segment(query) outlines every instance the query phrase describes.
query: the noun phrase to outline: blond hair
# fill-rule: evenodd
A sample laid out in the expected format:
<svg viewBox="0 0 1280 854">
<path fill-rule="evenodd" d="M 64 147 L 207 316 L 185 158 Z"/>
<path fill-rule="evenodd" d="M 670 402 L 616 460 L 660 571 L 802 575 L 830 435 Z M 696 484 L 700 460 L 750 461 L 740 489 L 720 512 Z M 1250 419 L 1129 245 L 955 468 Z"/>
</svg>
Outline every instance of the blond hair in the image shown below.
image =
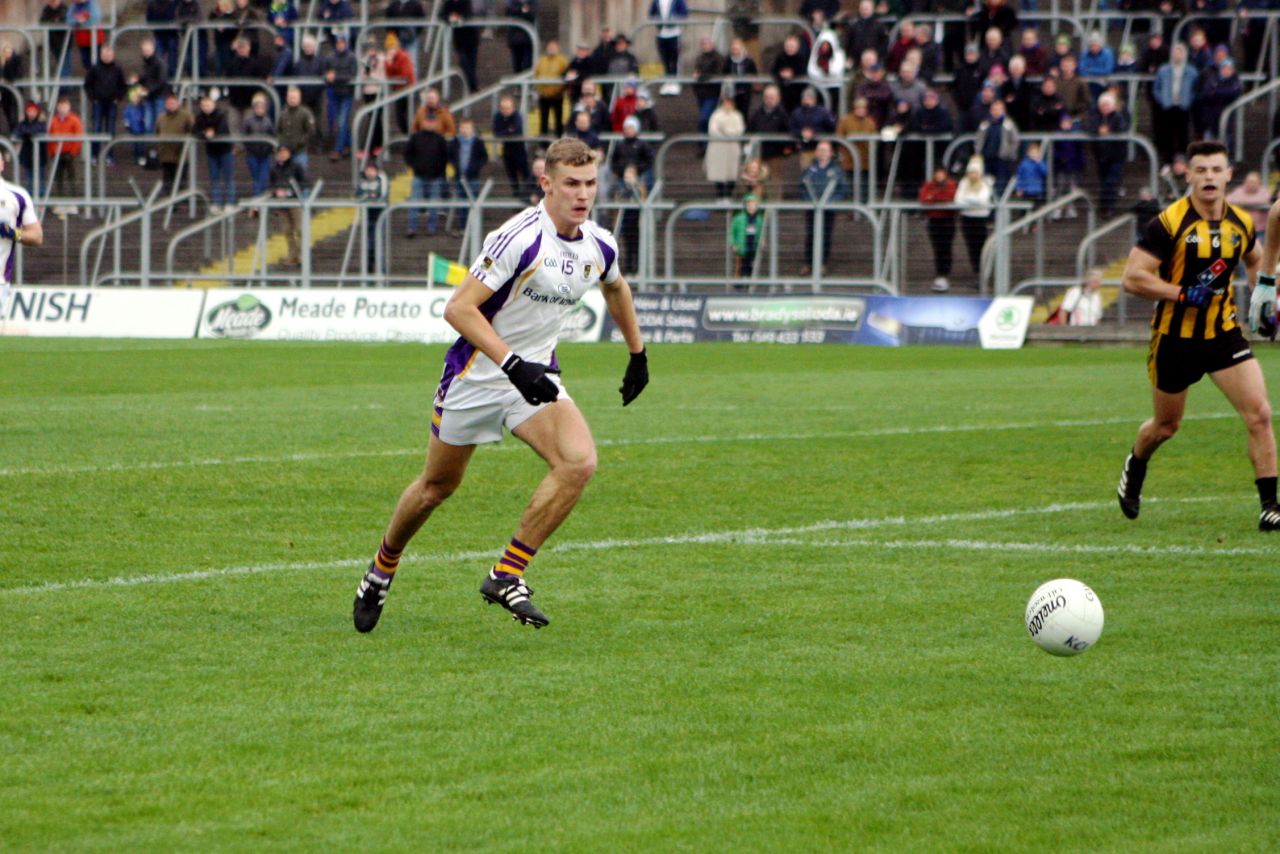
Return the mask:
<svg viewBox="0 0 1280 854">
<path fill-rule="evenodd" d="M 561 165 L 572 167 L 577 167 L 595 164 L 597 160 L 596 152 L 583 141 L 578 139 L 565 137 L 557 140 L 550 145 L 545 154 L 546 173 L 551 174 Z"/>
</svg>

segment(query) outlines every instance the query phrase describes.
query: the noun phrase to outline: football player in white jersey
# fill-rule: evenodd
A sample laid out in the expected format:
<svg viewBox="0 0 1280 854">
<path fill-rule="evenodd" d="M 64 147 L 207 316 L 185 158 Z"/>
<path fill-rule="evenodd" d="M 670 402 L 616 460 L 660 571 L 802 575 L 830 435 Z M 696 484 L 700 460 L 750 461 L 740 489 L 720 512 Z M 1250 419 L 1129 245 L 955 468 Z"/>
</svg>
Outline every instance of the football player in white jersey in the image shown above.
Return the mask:
<svg viewBox="0 0 1280 854">
<path fill-rule="evenodd" d="M 22 187 L 11 183 L 3 178 L 5 159 L 0 155 L 0 320 L 7 316 L 10 288 L 13 279 L 18 245 L 39 246 L 43 243 L 43 233 L 30 194 Z"/>
<path fill-rule="evenodd" d="M 625 407 L 648 385 L 647 360 L 629 286 L 619 272 L 617 247 L 612 235 L 588 219 L 598 191 L 596 156 L 579 140 L 559 139 L 546 152 L 546 169 L 539 181 L 546 198 L 536 206 L 523 211 L 486 237 L 482 253 L 446 307 L 445 318 L 461 335 L 448 352 L 436 395 L 425 471 L 402 494 L 379 549 L 359 585 L 352 610 L 356 630 L 367 633 L 376 626 L 403 550 L 436 508 L 458 488 L 477 444 L 501 441 L 504 427 L 545 459 L 549 470 L 524 510 L 510 542 L 485 579 L 480 591 L 486 602 L 503 606 L 518 622 L 540 628 L 550 621 L 532 602 L 523 575 L 536 552 L 571 512 L 596 467 L 596 451 L 589 427 L 560 380 L 555 347 L 562 320 L 589 288 L 598 285 L 631 354 L 620 390 Z"/>
</svg>

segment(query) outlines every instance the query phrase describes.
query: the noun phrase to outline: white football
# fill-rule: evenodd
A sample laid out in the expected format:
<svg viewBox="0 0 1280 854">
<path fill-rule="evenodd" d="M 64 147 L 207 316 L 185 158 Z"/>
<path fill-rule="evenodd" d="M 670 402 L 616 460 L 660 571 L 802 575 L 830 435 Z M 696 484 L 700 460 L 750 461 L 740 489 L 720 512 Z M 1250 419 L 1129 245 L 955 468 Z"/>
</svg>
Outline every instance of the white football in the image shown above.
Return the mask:
<svg viewBox="0 0 1280 854">
<path fill-rule="evenodd" d="M 1063 578 L 1044 583 L 1033 593 L 1026 607 L 1025 626 L 1035 643 L 1050 654 L 1061 656 L 1073 656 L 1086 651 L 1096 643 L 1104 627 L 1104 611 L 1097 594 L 1078 580 Z"/>
</svg>

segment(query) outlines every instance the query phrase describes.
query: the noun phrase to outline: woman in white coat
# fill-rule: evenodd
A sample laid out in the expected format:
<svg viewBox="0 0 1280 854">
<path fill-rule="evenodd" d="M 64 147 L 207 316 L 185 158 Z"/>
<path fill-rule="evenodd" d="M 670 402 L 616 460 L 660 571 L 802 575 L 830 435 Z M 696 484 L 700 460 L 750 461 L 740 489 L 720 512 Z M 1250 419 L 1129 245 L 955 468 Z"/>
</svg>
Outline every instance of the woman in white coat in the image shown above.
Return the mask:
<svg viewBox="0 0 1280 854">
<path fill-rule="evenodd" d="M 960 217 L 962 234 L 966 244 L 974 275 L 980 275 L 981 252 L 988 235 L 989 222 L 993 206 L 993 194 L 992 179 L 985 174 L 982 157 L 975 156 L 969 160 L 964 178 L 959 182 L 953 203 L 963 206 Z"/>
<path fill-rule="evenodd" d="M 834 115 L 838 114 L 840 90 L 844 84 L 846 67 L 846 56 L 834 31 L 827 27 L 815 39 L 808 63 L 807 75 L 811 85 L 826 92 L 828 107 Z"/>
<path fill-rule="evenodd" d="M 741 151 L 741 142 L 725 138 L 741 137 L 746 130 L 744 118 L 737 110 L 731 93 L 721 97 L 720 104 L 710 117 L 708 125 L 709 140 L 705 155 L 704 163 L 707 179 L 716 185 L 717 198 L 729 198 L 739 175 Z"/>
</svg>

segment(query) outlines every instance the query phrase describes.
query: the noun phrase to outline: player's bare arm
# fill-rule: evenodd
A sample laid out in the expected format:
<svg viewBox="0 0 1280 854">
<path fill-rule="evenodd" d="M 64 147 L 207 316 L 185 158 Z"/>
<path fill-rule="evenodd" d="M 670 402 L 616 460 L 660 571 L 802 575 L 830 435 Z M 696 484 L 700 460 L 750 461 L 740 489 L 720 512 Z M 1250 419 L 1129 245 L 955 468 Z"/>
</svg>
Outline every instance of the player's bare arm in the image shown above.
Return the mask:
<svg viewBox="0 0 1280 854">
<path fill-rule="evenodd" d="M 497 364 L 501 365 L 511 350 L 495 331 L 491 323 L 480 311 L 480 306 L 495 293 L 471 274 L 467 274 L 463 282 L 450 298 L 444 310 L 444 319 L 472 344 Z"/>
<path fill-rule="evenodd" d="M 613 284 L 601 284 L 601 291 L 605 301 L 607 310 L 618 327 L 631 353 L 641 353 L 645 348 L 635 311 L 631 288 L 623 277 L 619 277 Z"/>
<path fill-rule="evenodd" d="M 21 245 L 32 247 L 40 247 L 43 243 L 43 230 L 40 222 L 35 222 L 15 229 L 15 241 Z"/>
<path fill-rule="evenodd" d="M 1160 279 L 1159 272 L 1161 260 L 1138 246 L 1131 250 L 1122 278 L 1123 286 L 1126 292 L 1152 299 L 1170 300 L 1176 302 L 1179 298 L 1182 288 Z"/>
</svg>

